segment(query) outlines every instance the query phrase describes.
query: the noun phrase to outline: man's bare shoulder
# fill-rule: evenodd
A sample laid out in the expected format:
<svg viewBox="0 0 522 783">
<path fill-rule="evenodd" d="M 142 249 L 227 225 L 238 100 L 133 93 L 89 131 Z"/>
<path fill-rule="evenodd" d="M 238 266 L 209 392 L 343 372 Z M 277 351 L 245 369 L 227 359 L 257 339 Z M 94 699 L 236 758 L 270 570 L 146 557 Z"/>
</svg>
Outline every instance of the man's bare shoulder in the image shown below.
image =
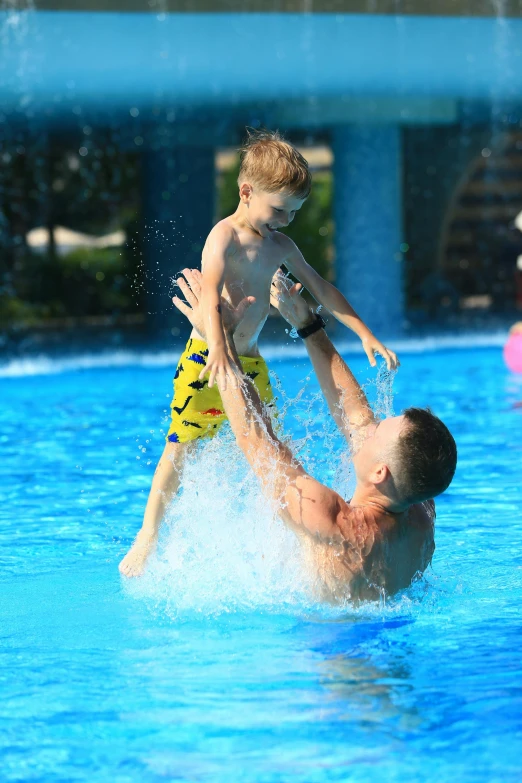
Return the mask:
<svg viewBox="0 0 522 783">
<path fill-rule="evenodd" d="M 418 572 L 423 573 L 426 568 L 430 564 L 435 551 L 435 501 L 431 499 L 421 503 L 415 504 L 410 508 L 407 520 L 407 529 L 410 533 L 412 549 L 415 550 L 418 557 Z"/>
<path fill-rule="evenodd" d="M 341 524 L 345 538 L 345 557 L 354 577 L 358 577 L 352 586 L 353 596 L 358 591 L 359 597 L 371 597 L 370 585 L 379 586 L 391 594 L 408 587 L 417 574 L 423 573 L 430 563 L 435 549 L 434 534 L 434 503 L 417 503 L 402 514 L 392 514 L 367 506 L 350 506 Z"/>
<path fill-rule="evenodd" d="M 399 515 L 387 513 L 384 509 L 380 510 L 369 505 L 353 505 L 344 501 L 338 507 L 337 525 L 344 539 L 353 546 L 357 546 L 362 553 L 368 552 L 377 540 L 385 541 L 395 539 L 397 535 L 415 538 L 433 538 L 435 514 L 435 507 L 434 500 L 412 505 L 407 511 Z"/>
<path fill-rule="evenodd" d="M 338 512 L 336 522 L 343 540 L 347 542 L 352 548 L 357 548 L 362 555 L 369 552 L 375 540 L 378 529 L 378 514 L 370 507 L 354 505 L 349 502 L 343 500 L 338 506 Z"/>
<path fill-rule="evenodd" d="M 436 517 L 435 502 L 432 498 L 423 502 L 412 505 L 408 512 L 408 521 L 421 527 L 425 526 L 426 527 L 432 528 Z"/>
</svg>

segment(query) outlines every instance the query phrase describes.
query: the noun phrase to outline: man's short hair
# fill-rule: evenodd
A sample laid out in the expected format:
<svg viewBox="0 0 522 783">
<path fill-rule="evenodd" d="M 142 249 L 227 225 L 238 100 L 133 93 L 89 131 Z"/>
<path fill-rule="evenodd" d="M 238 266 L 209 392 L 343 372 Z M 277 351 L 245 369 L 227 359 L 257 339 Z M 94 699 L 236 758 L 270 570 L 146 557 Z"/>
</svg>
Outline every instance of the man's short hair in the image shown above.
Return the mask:
<svg viewBox="0 0 522 783">
<path fill-rule="evenodd" d="M 397 454 L 400 467 L 400 475 L 398 486 L 405 501 L 409 503 L 421 502 L 439 495 L 450 485 L 455 472 L 457 461 L 457 449 L 455 441 L 445 424 L 428 409 L 411 407 L 402 412 L 408 425 L 399 437 Z"/>
<path fill-rule="evenodd" d="M 240 168 L 238 180 L 239 185 L 246 181 L 258 186 L 263 190 L 270 193 L 284 191 L 300 199 L 307 198 L 311 190 L 311 184 L 312 180 L 307 161 L 295 147 L 284 140 L 278 131 L 259 130 L 247 129 L 248 136 L 240 151 Z"/>
</svg>

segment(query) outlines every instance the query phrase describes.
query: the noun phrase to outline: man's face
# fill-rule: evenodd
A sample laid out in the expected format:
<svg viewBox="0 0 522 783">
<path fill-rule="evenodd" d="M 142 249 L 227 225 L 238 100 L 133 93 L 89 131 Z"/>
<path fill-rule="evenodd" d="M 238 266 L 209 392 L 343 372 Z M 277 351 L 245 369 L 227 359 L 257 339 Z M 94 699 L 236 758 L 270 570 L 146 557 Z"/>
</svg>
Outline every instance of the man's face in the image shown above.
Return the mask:
<svg viewBox="0 0 522 783">
<path fill-rule="evenodd" d="M 296 213 L 301 207 L 305 200 L 284 192 L 269 193 L 251 185 L 245 201 L 242 188 L 242 200 L 248 204 L 248 219 L 254 231 L 264 237 L 268 237 L 271 233 L 287 226 L 292 222 Z"/>
<path fill-rule="evenodd" d="M 353 462 L 356 475 L 358 481 L 366 481 L 377 465 L 384 463 L 390 468 L 389 462 L 393 455 L 399 437 L 407 425 L 404 415 L 387 418 L 370 425 L 361 434 L 360 443 L 355 437 Z"/>
</svg>

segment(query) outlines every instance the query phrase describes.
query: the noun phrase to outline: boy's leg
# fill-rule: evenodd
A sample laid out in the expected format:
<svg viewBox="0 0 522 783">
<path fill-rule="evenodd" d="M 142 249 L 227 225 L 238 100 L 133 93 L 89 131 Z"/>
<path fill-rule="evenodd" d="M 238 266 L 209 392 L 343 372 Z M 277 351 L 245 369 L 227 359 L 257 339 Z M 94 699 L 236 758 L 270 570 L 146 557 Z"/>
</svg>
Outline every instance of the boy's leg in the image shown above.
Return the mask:
<svg viewBox="0 0 522 783">
<path fill-rule="evenodd" d="M 184 463 L 193 443 L 177 443 L 167 442 L 165 448 L 156 468 L 144 515 L 142 526 L 131 548 L 119 565 L 119 571 L 127 577 L 138 576 L 143 572 L 148 557 L 155 548 L 160 526 L 167 507 L 179 488 Z"/>
<path fill-rule="evenodd" d="M 190 338 L 178 364 L 174 378 L 174 397 L 171 404 L 171 422 L 164 451 L 155 472 L 141 528 L 131 548 L 119 565 L 119 570 L 126 576 L 137 576 L 142 573 L 149 555 L 155 548 L 159 530 L 166 508 L 178 490 L 185 459 L 197 440 L 203 437 L 211 437 L 216 434 L 226 417 L 223 411 L 217 385 L 209 390 L 207 381 L 199 381 L 199 375 L 208 355 L 208 348 L 205 342 Z"/>
</svg>

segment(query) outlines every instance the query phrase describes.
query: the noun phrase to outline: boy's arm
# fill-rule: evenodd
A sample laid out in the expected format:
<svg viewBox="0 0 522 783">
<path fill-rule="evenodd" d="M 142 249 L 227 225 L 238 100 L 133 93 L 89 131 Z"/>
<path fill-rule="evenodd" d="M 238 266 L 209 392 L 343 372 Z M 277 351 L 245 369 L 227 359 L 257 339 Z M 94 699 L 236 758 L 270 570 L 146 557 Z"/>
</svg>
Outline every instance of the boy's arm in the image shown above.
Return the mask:
<svg viewBox="0 0 522 783">
<path fill-rule="evenodd" d="M 385 359 L 388 369 L 397 369 L 397 358 L 395 353 L 384 346 L 373 334 L 358 315 L 341 292 L 334 286 L 319 275 L 306 261 L 297 247 L 289 238 L 285 238 L 289 244 L 289 252 L 284 262 L 289 271 L 307 288 L 317 301 L 332 313 L 338 320 L 357 334 L 361 340 L 365 351 L 372 367 L 376 365 L 374 353 L 378 353 Z"/>
<path fill-rule="evenodd" d="M 203 314 L 205 332 L 209 350 L 206 366 L 199 375 L 200 381 L 209 373 L 208 387 L 212 387 L 216 381 L 220 389 L 225 385 L 228 377 L 236 384 L 237 380 L 226 349 L 225 335 L 221 315 L 221 294 L 223 286 L 227 256 L 231 251 L 233 244 L 233 232 L 229 227 L 223 224 L 218 224 L 210 233 L 203 250 L 202 259 L 202 283 L 201 306 Z"/>
</svg>

